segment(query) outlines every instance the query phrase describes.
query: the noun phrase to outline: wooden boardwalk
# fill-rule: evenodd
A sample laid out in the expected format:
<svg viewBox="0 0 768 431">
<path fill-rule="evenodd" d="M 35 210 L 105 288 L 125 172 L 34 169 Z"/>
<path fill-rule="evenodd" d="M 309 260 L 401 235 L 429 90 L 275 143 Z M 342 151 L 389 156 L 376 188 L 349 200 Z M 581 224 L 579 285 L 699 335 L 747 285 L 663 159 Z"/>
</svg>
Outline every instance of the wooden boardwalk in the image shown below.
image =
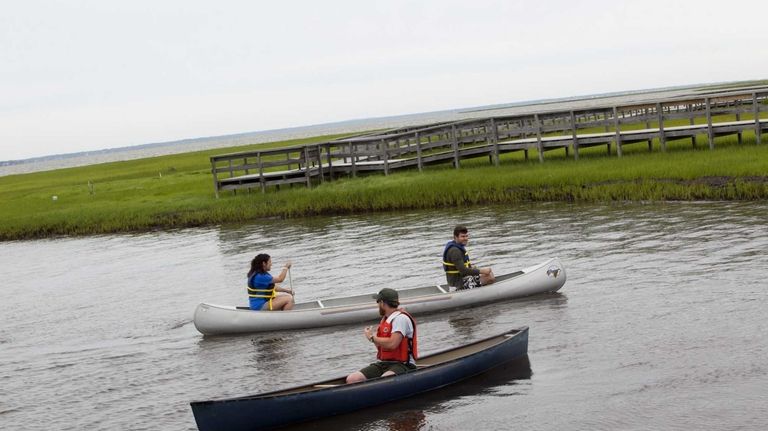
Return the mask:
<svg viewBox="0 0 768 431">
<path fill-rule="evenodd" d="M 322 182 L 343 175 L 356 175 L 363 172 L 382 172 L 386 175 L 397 169 L 422 169 L 428 165 L 449 163 L 459 169 L 462 159 L 488 156 L 490 163 L 498 165 L 501 154 L 523 151 L 527 160 L 530 151 L 535 150 L 541 163 L 547 151 L 562 149 L 577 160 L 581 149 L 605 145 L 608 153 L 622 156 L 624 146 L 646 143 L 650 152 L 653 140 L 658 140 L 661 150 L 666 152 L 668 140 L 690 139 L 693 147 L 697 146 L 697 138 L 704 137 L 710 149 L 714 149 L 715 137 L 736 135 L 740 144 L 744 132 L 753 132 L 759 145 L 768 119 L 760 119 L 761 113 L 768 111 L 768 86 L 737 91 L 725 91 L 670 99 L 645 101 L 631 105 L 595 107 L 583 110 L 549 111 L 523 115 L 491 117 L 403 128 L 307 145 L 211 156 L 212 171 L 216 197 L 220 191 L 257 188 L 264 192 L 270 186 L 301 184 L 311 187 L 313 182 Z M 668 126 L 671 120 L 687 120 L 688 125 Z M 717 121 L 718 116 L 729 116 L 737 121 Z M 596 128 L 605 130 L 595 133 Z"/>
</svg>

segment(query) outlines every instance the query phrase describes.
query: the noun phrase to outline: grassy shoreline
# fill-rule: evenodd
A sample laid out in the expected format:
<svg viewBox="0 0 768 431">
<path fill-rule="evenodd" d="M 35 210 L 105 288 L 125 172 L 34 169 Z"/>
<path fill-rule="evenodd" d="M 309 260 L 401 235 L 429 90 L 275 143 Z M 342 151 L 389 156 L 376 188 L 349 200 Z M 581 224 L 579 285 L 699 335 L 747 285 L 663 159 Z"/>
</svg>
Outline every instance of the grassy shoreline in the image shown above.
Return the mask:
<svg viewBox="0 0 768 431">
<path fill-rule="evenodd" d="M 482 204 L 511 204 L 542 201 L 585 202 L 616 201 L 714 200 L 763 200 L 768 198 L 768 145 L 754 145 L 754 136 L 745 135 L 743 145 L 736 145 L 735 138 L 718 138 L 714 152 L 703 143 L 694 151 L 689 141 L 671 142 L 667 152 L 661 154 L 655 142 L 653 154 L 642 145 L 626 146 L 623 157 L 607 156 L 603 147 L 583 150 L 577 162 L 560 151 L 546 152 L 544 164 L 539 163 L 535 151 L 527 162 L 519 153 L 505 155 L 499 167 L 490 166 L 487 157 L 463 161 L 461 170 L 446 166 L 431 167 L 422 172 L 412 171 L 335 180 L 312 188 L 296 187 L 262 194 L 257 189 L 250 193 L 224 193 L 219 200 L 214 197 L 209 161 L 210 155 L 256 148 L 252 146 L 203 151 L 50 171 L 0 177 L 0 241 L 66 236 L 158 230 L 258 220 L 267 217 L 291 218 L 318 215 L 346 214 L 411 209 L 445 208 Z M 257 145 L 262 148 L 286 146 L 328 140 L 329 136 Z"/>
</svg>

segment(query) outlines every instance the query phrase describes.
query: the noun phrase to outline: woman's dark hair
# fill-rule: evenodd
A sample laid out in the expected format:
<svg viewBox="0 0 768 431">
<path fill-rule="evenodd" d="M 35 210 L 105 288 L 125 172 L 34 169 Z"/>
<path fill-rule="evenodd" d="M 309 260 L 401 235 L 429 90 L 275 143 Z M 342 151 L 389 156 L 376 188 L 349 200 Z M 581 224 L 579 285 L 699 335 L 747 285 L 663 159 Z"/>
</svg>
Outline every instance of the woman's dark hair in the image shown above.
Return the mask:
<svg viewBox="0 0 768 431">
<path fill-rule="evenodd" d="M 266 263 L 270 258 L 269 254 L 263 253 L 255 256 L 251 262 L 251 267 L 248 273 L 248 278 L 252 277 L 255 273 L 265 273 L 266 271 L 264 267 Z"/>
</svg>

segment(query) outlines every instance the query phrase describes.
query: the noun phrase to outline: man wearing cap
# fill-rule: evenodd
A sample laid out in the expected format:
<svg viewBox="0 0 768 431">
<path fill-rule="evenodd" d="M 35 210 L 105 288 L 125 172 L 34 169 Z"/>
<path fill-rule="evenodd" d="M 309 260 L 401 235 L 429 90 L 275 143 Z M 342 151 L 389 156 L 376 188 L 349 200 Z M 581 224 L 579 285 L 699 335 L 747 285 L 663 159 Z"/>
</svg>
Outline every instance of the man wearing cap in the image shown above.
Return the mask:
<svg viewBox="0 0 768 431">
<path fill-rule="evenodd" d="M 405 373 L 416 368 L 415 361 L 418 357 L 417 346 L 416 325 L 415 321 L 410 314 L 399 308 L 399 296 L 396 290 L 384 287 L 378 294 L 373 296 L 379 307 L 379 314 L 383 317 L 374 335 L 370 326 L 364 329 L 364 335 L 377 349 L 377 361 L 360 370 L 349 375 L 346 380 L 347 383 L 355 383 L 378 377 L 383 377 Z"/>
</svg>

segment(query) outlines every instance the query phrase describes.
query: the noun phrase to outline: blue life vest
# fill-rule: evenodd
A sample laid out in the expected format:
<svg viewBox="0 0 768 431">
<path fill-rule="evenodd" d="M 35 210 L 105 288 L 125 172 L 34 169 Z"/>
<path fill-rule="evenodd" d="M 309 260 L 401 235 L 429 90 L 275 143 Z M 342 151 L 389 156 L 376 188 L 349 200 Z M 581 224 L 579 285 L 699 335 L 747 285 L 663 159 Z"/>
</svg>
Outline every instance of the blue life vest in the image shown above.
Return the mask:
<svg viewBox="0 0 768 431">
<path fill-rule="evenodd" d="M 255 273 L 248 281 L 248 286 L 247 290 L 249 298 L 249 304 L 251 309 L 256 310 L 260 310 L 267 301 L 269 302 L 269 309 L 272 310 L 272 298 L 276 297 L 275 285 L 272 281 L 273 279 L 272 275 L 266 272 L 261 273 Z"/>
<path fill-rule="evenodd" d="M 456 247 L 462 252 L 463 256 L 463 260 L 466 267 L 471 267 L 471 262 L 469 257 L 468 252 L 465 247 L 461 244 L 451 239 L 446 245 L 443 254 L 443 268 L 446 274 L 458 274 L 460 273 L 453 263 L 447 261 L 447 256 L 448 250 L 452 247 Z"/>
</svg>

